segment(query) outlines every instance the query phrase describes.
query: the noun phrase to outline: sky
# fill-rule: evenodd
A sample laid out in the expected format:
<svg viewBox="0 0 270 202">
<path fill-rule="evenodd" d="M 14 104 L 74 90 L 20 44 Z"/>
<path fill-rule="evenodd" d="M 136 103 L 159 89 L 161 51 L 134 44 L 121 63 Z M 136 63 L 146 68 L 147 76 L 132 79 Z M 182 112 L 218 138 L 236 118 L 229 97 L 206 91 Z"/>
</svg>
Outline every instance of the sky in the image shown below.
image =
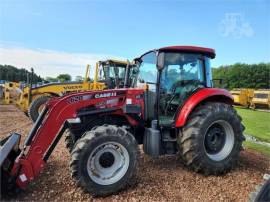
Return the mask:
<svg viewBox="0 0 270 202">
<path fill-rule="evenodd" d="M 270 62 L 270 0 L 186 0 L 176 1 L 170 0 L 164 1 L 142 1 L 136 0 L 132 1 L 116 0 L 35 0 L 0 0 L 0 64 L 8 64 L 27 69 L 34 68 L 35 72 L 43 77 L 50 76 L 56 76 L 62 73 L 70 73 L 73 77 L 84 74 L 86 64 L 94 65 L 96 61 L 103 59 L 114 58 L 131 60 L 149 50 L 165 46 L 176 45 L 193 45 L 214 48 L 217 54 L 216 58 L 212 61 L 212 66 L 217 67 L 221 65 L 233 64 L 237 62 L 248 63 Z"/>
</svg>

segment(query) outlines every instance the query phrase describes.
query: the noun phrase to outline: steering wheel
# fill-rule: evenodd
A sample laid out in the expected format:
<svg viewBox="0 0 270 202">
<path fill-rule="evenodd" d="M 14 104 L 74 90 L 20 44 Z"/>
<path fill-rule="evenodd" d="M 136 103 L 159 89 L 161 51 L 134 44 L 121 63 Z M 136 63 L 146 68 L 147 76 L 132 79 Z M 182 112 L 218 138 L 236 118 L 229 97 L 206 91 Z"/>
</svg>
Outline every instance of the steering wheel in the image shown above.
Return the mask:
<svg viewBox="0 0 270 202">
<path fill-rule="evenodd" d="M 172 91 L 173 95 L 167 103 L 165 109 L 165 113 L 167 116 L 168 109 L 172 102 L 179 93 L 180 95 L 182 94 L 178 92 L 178 94 L 176 91 L 177 87 L 181 86 L 185 87 L 193 85 L 191 86 L 198 86 L 193 89 L 190 93 L 191 94 L 198 89 L 198 87 L 201 86 L 203 86 L 203 82 L 202 82 L 198 80 L 183 80 L 176 82 L 171 88 L 171 93 Z M 183 98 L 183 95 L 182 96 Z"/>
<path fill-rule="evenodd" d="M 185 86 L 191 85 L 198 86 L 203 85 L 203 82 L 199 80 L 181 80 L 173 84 L 171 88 L 171 92 L 175 92 L 176 88 L 180 86 L 187 87 Z M 196 89 L 195 87 L 194 89 Z"/>
<path fill-rule="evenodd" d="M 124 80 L 122 79 L 118 79 L 118 84 L 115 86 L 118 88 L 123 88 L 124 86 Z"/>
</svg>

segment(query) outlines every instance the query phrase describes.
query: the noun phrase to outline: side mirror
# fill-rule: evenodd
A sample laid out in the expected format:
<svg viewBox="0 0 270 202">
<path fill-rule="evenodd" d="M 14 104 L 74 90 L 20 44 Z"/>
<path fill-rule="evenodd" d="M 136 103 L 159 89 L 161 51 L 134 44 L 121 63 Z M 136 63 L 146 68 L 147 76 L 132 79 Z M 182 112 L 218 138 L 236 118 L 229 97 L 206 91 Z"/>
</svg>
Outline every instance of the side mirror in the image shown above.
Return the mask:
<svg viewBox="0 0 270 202">
<path fill-rule="evenodd" d="M 164 67 L 165 54 L 166 53 L 162 52 L 158 54 L 157 61 L 157 69 L 160 70 Z"/>
</svg>

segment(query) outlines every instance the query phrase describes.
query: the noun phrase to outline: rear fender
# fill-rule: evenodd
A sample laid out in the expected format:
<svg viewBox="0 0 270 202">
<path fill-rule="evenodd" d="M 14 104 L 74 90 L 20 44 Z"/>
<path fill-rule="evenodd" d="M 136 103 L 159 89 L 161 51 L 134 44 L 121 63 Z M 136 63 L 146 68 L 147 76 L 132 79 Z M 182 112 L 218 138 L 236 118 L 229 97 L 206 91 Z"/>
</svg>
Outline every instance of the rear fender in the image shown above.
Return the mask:
<svg viewBox="0 0 270 202">
<path fill-rule="evenodd" d="M 233 105 L 233 97 L 228 91 L 224 89 L 210 88 L 205 88 L 200 90 L 195 93 L 189 98 L 187 100 L 184 104 L 183 107 L 179 110 L 175 120 L 175 125 L 176 127 L 180 127 L 184 126 L 190 113 L 201 103 L 209 101 L 222 102 Z"/>
</svg>

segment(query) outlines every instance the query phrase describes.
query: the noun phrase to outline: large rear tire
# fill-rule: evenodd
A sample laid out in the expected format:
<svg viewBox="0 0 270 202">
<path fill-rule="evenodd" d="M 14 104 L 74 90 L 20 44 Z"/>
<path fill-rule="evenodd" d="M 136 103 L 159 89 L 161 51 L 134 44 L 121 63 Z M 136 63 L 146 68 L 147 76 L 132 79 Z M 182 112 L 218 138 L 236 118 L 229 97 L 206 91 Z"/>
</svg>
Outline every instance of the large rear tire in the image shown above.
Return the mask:
<svg viewBox="0 0 270 202">
<path fill-rule="evenodd" d="M 77 141 L 71 155 L 72 155 L 70 165 L 72 177 L 74 178 L 78 186 L 82 187 L 86 191 L 95 196 L 106 196 L 118 192 L 134 182 L 134 178 L 136 174 L 138 163 L 138 154 L 139 152 L 137 143 L 133 135 L 124 129 L 125 128 L 109 125 L 103 125 L 85 133 L 85 135 Z"/>
<path fill-rule="evenodd" d="M 185 164 L 193 170 L 207 175 L 217 175 L 225 173 L 231 170 L 235 165 L 242 147 L 242 141 L 245 139 L 243 135 L 244 126 L 241 123 L 241 117 L 237 115 L 236 111 L 234 110 L 232 106 L 224 103 L 216 103 L 210 102 L 198 107 L 189 117 L 186 125 L 182 129 L 178 138 L 180 154 Z"/>
<path fill-rule="evenodd" d="M 39 96 L 41 97 L 37 97 L 35 100 L 34 99 L 31 103 L 28 110 L 28 114 L 32 121 L 35 122 L 37 119 L 39 115 L 39 114 L 41 111 L 46 102 L 50 99 L 50 96 Z"/>
</svg>

